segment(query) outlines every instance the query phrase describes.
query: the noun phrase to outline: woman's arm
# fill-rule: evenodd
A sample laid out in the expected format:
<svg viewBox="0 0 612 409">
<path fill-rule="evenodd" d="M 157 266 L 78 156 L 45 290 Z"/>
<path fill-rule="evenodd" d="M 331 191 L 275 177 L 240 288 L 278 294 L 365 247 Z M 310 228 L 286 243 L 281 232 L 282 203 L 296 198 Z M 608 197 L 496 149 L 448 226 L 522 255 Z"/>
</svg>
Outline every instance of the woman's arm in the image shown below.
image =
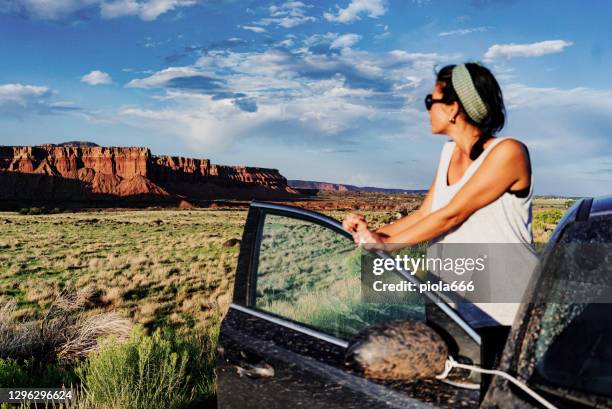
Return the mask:
<svg viewBox="0 0 612 409">
<path fill-rule="evenodd" d="M 386 250 L 392 250 L 419 243 L 434 238 L 460 224 L 476 211 L 494 201 L 520 179 L 529 175 L 529 163 L 522 144 L 516 140 L 510 139 L 502 142 L 492 150 L 474 174 L 446 206 L 428 214 L 417 223 L 408 228 L 387 237 L 380 236 L 373 232 L 368 233 L 362 232 L 366 237 L 356 239 L 372 243 L 384 243 Z"/>
<path fill-rule="evenodd" d="M 437 173 L 438 173 L 437 168 L 434 175 L 434 179 L 423 201 L 418 209 L 394 222 L 383 226 L 375 230 L 375 233 L 386 236 L 391 236 L 399 234 L 400 232 L 409 228 L 427 216 L 431 210 L 431 206 Z"/>
<path fill-rule="evenodd" d="M 423 218 L 430 212 L 436 176 L 434 177 L 432 184 L 419 208 L 408 215 L 392 223 L 380 227 L 374 230 L 377 234 L 388 236 L 396 234 L 416 223 Z M 368 226 L 364 215 L 355 213 L 349 213 L 344 219 L 342 223 L 344 228 L 352 233 L 368 228 Z M 436 169 L 435 175 L 438 175 Z"/>
</svg>

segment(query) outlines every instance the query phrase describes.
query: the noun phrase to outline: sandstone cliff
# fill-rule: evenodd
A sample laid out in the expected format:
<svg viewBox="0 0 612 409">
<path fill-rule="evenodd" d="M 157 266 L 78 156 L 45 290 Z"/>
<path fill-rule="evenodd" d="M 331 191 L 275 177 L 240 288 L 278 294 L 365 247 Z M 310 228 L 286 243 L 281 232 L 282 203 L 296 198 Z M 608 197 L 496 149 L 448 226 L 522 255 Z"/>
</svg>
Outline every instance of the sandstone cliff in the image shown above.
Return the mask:
<svg viewBox="0 0 612 409">
<path fill-rule="evenodd" d="M 0 200 L 24 202 L 63 202 L 67 201 L 92 202 L 109 202 L 120 206 L 122 201 L 159 201 L 228 199 L 279 198 L 295 195 L 295 191 L 287 185 L 286 179 L 275 169 L 227 166 L 211 164 L 209 160 L 170 156 L 154 156 L 146 147 L 106 147 L 75 145 L 62 146 L 56 145 L 34 146 L 0 146 Z"/>
</svg>

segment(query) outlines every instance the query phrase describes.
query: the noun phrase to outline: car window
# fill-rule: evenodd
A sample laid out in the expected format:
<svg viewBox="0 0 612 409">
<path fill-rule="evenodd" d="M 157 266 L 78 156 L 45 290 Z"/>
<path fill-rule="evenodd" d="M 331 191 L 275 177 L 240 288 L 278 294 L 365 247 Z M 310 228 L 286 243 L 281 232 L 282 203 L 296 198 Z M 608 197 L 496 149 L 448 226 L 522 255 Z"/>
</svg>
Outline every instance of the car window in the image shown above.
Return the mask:
<svg viewBox="0 0 612 409">
<path fill-rule="evenodd" d="M 545 291 L 541 296 L 544 301 L 541 315 L 531 327 L 538 331 L 533 350 L 536 365 L 532 378 L 533 383 L 543 385 L 546 389 L 570 398 L 593 394 L 612 398 L 612 310 L 610 302 L 610 290 L 612 286 L 612 266 L 609 261 L 612 245 L 604 242 L 612 232 L 612 221 L 599 219 L 571 225 L 560 240 L 543 271 L 547 280 Z"/>
<path fill-rule="evenodd" d="M 546 312 L 546 322 L 550 323 L 557 318 L 563 324 L 549 325 L 552 332 L 559 333 L 553 338 L 548 340 L 549 344 L 540 352 L 536 367 L 540 378 L 548 384 L 555 385 L 572 390 L 612 397 L 612 324 L 611 313 L 609 304 L 587 304 L 582 303 L 569 305 L 557 304 L 551 304 Z"/>
<path fill-rule="evenodd" d="M 400 319 L 425 320 L 425 301 L 417 296 L 403 303 L 382 303 L 364 302 L 361 296 L 361 250 L 349 239 L 338 232 L 321 224 L 281 215 L 266 214 L 263 227 L 259 250 L 258 266 L 256 274 L 256 291 L 255 304 L 256 308 L 290 319 L 343 339 L 348 339 L 371 324 Z"/>
</svg>

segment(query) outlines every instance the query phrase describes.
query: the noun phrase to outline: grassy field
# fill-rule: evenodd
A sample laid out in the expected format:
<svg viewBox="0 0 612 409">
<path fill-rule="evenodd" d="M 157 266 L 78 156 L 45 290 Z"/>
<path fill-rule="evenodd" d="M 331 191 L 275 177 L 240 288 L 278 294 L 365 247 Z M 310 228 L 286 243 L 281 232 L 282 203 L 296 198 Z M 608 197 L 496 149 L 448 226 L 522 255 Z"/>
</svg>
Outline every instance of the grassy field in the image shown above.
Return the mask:
<svg viewBox="0 0 612 409">
<path fill-rule="evenodd" d="M 91 288 L 93 307 L 118 310 L 149 329 L 166 324 L 183 328 L 200 327 L 219 314 L 229 304 L 232 279 L 239 246 L 224 247 L 222 243 L 231 238 L 240 238 L 246 211 L 103 211 L 32 216 L 13 214 L 0 214 L 0 297 L 1 301 L 16 300 L 20 318 L 37 318 L 50 304 L 61 288 Z"/>
<path fill-rule="evenodd" d="M 122 365 L 123 356 L 146 347 L 151 359 L 178 354 L 188 354 L 194 360 L 206 361 L 208 366 L 193 368 L 186 364 L 173 370 L 191 371 L 192 377 L 205 377 L 196 386 L 191 385 L 189 394 L 214 395 L 214 375 L 210 364 L 214 362 L 214 339 L 220 320 L 230 302 L 239 245 L 223 246 L 229 239 L 240 238 L 247 210 L 191 210 L 94 211 L 43 215 L 25 215 L 17 213 L 0 213 L 0 306 L 10 301 L 15 304 L 3 314 L 15 323 L 38 323 L 47 320 L 49 309 L 60 292 L 79 290 L 86 295 L 79 306 L 79 314 L 115 313 L 139 328 L 128 345 L 101 355 L 92 355 L 90 367 L 80 369 L 80 374 L 89 374 L 91 381 L 90 389 L 95 390 L 95 382 L 101 374 L 122 372 L 112 365 Z M 535 240 L 544 244 L 567 206 L 567 201 L 536 201 L 533 226 Z M 282 294 L 273 291 L 284 287 L 271 272 L 267 279 L 271 292 L 262 295 L 262 300 L 272 311 L 292 303 L 291 293 Z M 6 361 L 0 346 L 0 384 L 5 373 L 31 374 L 37 367 L 29 361 Z M 365 211 L 371 226 L 377 226 L 394 220 L 401 215 L 383 211 Z M 186 341 L 174 341 L 172 333 L 164 338 L 160 332 L 169 329 L 186 338 L 197 334 L 202 337 L 201 349 L 193 351 Z M 295 316 L 311 316 L 306 304 L 296 305 Z M 329 215 L 341 220 L 346 211 L 325 211 Z M 48 379 L 77 379 L 70 366 L 70 376 Z M 189 399 L 182 395 L 180 407 L 188 407 Z M 357 277 L 347 272 L 346 281 L 356 282 Z M 98 407 L 119 408 L 121 404 L 109 403 Z M 326 322 L 326 316 L 312 317 L 320 323 Z M 355 285 L 344 288 L 354 296 Z M 336 331 L 347 323 L 334 324 Z M 316 290 L 318 283 L 310 281 Z M 279 259 L 271 261 L 272 268 Z M 27 370 L 14 369 L 18 365 Z M 182 361 L 172 358 L 175 364 Z M 316 259 L 311 267 L 316 268 Z"/>
<path fill-rule="evenodd" d="M 223 246 L 227 239 L 240 238 L 247 211 L 206 211 L 152 210 L 148 211 L 109 211 L 66 213 L 43 215 L 0 214 L 0 305 L 9 308 L 0 308 L 0 382 L 5 386 L 26 386 L 23 381 L 38 386 L 55 386 L 84 381 L 89 391 L 104 390 L 109 396 L 96 395 L 94 404 L 86 401 L 79 406 L 107 408 L 155 407 L 170 400 L 182 403 L 176 407 L 188 407 L 189 402 L 214 406 L 214 378 L 215 340 L 221 316 L 229 305 L 239 245 Z M 92 354 L 78 376 L 79 363 L 62 355 L 64 338 L 72 338 L 79 349 L 84 339 L 104 334 L 125 336 L 124 332 L 111 328 L 106 332 L 103 327 L 110 322 L 104 315 L 113 312 L 136 326 L 129 344 L 107 348 L 100 356 Z M 177 385 L 163 385 L 138 379 L 143 362 L 167 373 L 181 374 L 181 382 L 171 379 Z M 58 297 L 61 293 L 69 295 L 68 303 L 61 299 L 59 305 L 72 304 L 74 308 L 58 310 L 65 316 L 59 320 L 49 319 L 49 311 L 57 311 Z M 131 378 L 134 390 L 147 383 L 146 389 L 139 394 L 149 406 L 137 406 L 129 394 Z M 83 328 L 77 325 L 67 326 L 63 322 L 98 322 L 102 328 Z M 179 395 L 151 398 L 156 390 L 180 391 Z M 20 354 L 12 353 L 12 344 L 25 344 Z M 174 330 L 161 335 L 157 331 Z M 35 359 L 28 358 L 29 350 Z M 132 377 L 119 374 L 132 373 Z"/>
</svg>

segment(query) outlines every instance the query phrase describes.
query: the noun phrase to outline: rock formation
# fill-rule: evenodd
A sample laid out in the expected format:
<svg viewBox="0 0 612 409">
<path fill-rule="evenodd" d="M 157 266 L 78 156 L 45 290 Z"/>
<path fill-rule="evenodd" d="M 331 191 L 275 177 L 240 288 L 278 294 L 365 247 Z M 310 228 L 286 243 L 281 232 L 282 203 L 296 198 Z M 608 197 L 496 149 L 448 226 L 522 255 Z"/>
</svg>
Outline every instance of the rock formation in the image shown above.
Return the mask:
<svg viewBox="0 0 612 409">
<path fill-rule="evenodd" d="M 288 180 L 288 185 L 294 189 L 307 190 L 333 191 L 336 192 L 359 192 L 382 193 L 392 193 L 423 194 L 427 193 L 427 190 L 414 190 L 390 188 L 386 188 L 367 186 L 359 186 L 344 184 L 314 181 L 296 180 Z"/>
<path fill-rule="evenodd" d="M 151 202 L 163 201 L 179 203 L 182 199 L 193 203 L 202 200 L 225 199 L 281 198 L 295 195 L 296 191 L 287 185 L 287 180 L 275 169 L 229 166 L 211 164 L 209 160 L 172 156 L 154 156 L 147 147 L 103 147 L 78 144 L 64 145 L 16 146 L 0 146 L 0 202 L 89 202 L 94 203 L 105 202 L 120 206 L 122 201 Z"/>
</svg>

